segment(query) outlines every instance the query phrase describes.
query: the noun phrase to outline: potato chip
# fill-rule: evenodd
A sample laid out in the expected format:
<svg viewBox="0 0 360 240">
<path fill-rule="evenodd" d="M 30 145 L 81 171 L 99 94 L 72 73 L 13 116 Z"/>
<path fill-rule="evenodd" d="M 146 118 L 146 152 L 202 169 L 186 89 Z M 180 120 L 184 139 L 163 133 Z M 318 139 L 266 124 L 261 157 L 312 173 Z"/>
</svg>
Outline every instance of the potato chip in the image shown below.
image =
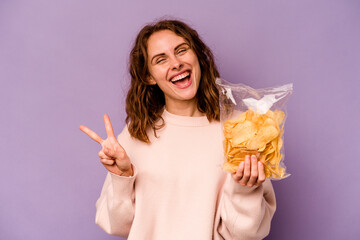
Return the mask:
<svg viewBox="0 0 360 240">
<path fill-rule="evenodd" d="M 285 117 L 285 113 L 279 110 L 273 111 L 269 110 L 264 114 L 257 113 L 250 109 L 240 114 L 237 119 L 224 121 L 224 148 L 226 161 L 223 165 L 223 169 L 232 173 L 236 172 L 240 162 L 245 160 L 245 155 L 258 154 L 258 158 L 264 165 L 266 177 L 280 178 L 280 179 L 285 177 L 285 168 L 279 165 L 283 155 L 280 153 L 283 143 L 282 138 L 283 130 L 281 126 Z"/>
<path fill-rule="evenodd" d="M 245 120 L 243 123 L 239 124 L 238 124 L 232 129 L 231 134 L 231 143 L 235 146 L 243 144 L 244 142 L 249 140 L 250 139 L 254 138 L 258 130 L 256 124 L 248 120 Z"/>
</svg>

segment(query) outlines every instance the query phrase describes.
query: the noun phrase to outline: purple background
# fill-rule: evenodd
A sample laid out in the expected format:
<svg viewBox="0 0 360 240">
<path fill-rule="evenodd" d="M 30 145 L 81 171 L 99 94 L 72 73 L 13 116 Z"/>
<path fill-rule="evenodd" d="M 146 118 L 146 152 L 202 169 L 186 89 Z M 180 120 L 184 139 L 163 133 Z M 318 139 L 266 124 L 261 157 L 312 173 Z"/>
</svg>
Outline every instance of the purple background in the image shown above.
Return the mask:
<svg viewBox="0 0 360 240">
<path fill-rule="evenodd" d="M 274 182 L 278 205 L 268 239 L 355 239 L 359 237 L 360 210 L 359 205 L 360 189 L 358 185 L 360 165 L 358 153 L 360 133 L 359 121 L 360 85 L 360 1 L 305 0 L 299 1 L 274 0 L 222 1 L 176 1 L 64 0 L 60 1 L 38 0 L 0 0 L 0 77 L 1 129 L 0 150 L 2 154 L 0 172 L 0 239 L 54 240 L 73 239 L 120 239 L 106 234 L 94 224 L 95 202 L 99 195 L 106 171 L 98 161 L 99 146 L 77 128 L 83 123 L 105 137 L 102 114 L 108 113 L 118 134 L 124 125 L 124 100 L 129 80 L 127 69 L 128 54 L 136 34 L 145 23 L 165 15 L 174 16 L 184 20 L 194 27 L 214 52 L 222 77 L 228 81 L 245 83 L 255 88 L 267 87 L 292 82 L 295 90 L 288 104 L 288 116 L 285 128 L 286 165 L 292 176 L 286 180 Z"/>
</svg>

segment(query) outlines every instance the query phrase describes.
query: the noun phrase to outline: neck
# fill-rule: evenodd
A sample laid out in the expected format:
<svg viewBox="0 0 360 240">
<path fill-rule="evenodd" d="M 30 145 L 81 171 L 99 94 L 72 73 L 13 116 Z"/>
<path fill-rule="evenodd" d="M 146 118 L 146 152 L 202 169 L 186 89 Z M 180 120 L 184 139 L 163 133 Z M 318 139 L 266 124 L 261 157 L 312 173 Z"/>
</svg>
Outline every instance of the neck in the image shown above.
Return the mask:
<svg viewBox="0 0 360 240">
<path fill-rule="evenodd" d="M 189 101 L 182 101 L 175 104 L 166 103 L 165 106 L 166 110 L 170 113 L 176 115 L 184 116 L 197 117 L 204 116 L 205 114 L 199 111 L 197 107 L 197 102 L 193 100 Z"/>
</svg>

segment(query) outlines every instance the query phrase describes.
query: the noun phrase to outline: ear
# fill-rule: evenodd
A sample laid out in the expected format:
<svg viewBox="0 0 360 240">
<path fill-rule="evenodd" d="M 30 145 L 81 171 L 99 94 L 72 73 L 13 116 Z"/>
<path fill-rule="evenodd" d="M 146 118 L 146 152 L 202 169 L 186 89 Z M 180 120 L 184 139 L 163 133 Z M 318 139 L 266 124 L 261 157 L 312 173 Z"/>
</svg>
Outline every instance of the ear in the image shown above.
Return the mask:
<svg viewBox="0 0 360 240">
<path fill-rule="evenodd" d="M 147 78 L 147 81 L 149 85 L 156 85 L 157 83 L 156 82 L 150 74 Z"/>
</svg>

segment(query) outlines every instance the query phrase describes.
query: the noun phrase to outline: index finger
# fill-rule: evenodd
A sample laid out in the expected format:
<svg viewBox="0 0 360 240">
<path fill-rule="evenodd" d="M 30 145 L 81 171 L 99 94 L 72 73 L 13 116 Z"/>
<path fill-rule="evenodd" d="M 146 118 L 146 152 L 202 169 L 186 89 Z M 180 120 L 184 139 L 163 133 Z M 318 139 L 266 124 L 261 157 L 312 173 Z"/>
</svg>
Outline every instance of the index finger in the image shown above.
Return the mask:
<svg viewBox="0 0 360 240">
<path fill-rule="evenodd" d="M 102 144 L 103 140 L 100 136 L 93 131 L 86 127 L 87 126 L 81 125 L 80 128 L 81 132 L 82 131 L 95 141 L 99 143 L 100 144 Z"/>
<path fill-rule="evenodd" d="M 112 126 L 109 116 L 107 114 L 103 114 L 105 115 L 103 116 L 106 130 L 108 137 L 112 137 L 115 138 L 114 132 Z"/>
</svg>

